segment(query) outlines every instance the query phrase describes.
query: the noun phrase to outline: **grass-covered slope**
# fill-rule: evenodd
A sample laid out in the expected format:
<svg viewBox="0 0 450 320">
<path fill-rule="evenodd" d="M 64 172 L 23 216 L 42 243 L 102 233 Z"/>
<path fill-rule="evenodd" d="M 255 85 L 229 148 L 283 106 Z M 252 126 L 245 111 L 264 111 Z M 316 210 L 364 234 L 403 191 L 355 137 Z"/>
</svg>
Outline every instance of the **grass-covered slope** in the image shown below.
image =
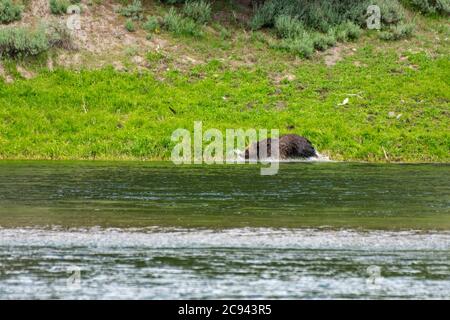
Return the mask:
<svg viewBox="0 0 450 320">
<path fill-rule="evenodd" d="M 376 161 L 385 159 L 384 148 L 390 160 L 407 161 L 448 161 L 450 140 L 449 99 L 450 62 L 447 58 L 429 59 L 423 53 L 411 54 L 401 62 L 396 52 L 389 50 L 383 54 L 368 45 L 332 68 L 312 61 L 305 62 L 290 71 L 295 78 L 274 84 L 265 68 L 229 70 L 216 60 L 193 69 L 188 75 L 170 71 L 165 73 L 165 81 L 156 80 L 152 74 L 118 73 L 111 69 L 76 72 L 60 70 L 41 74 L 34 79 L 17 81 L 12 85 L 0 84 L 0 157 L 5 158 L 100 159 L 146 159 L 167 158 L 170 154 L 171 146 L 170 137 L 173 130 L 180 127 L 192 129 L 194 120 L 203 120 L 205 128 L 280 128 L 282 132 L 293 132 L 309 137 L 318 148 L 335 159 Z M 350 103 L 339 106 L 347 96 Z"/>
<path fill-rule="evenodd" d="M 169 138 L 176 128 L 193 129 L 193 121 L 203 121 L 204 128 L 255 128 L 280 129 L 281 133 L 296 133 L 308 137 L 320 151 L 337 160 L 426 162 L 448 162 L 450 146 L 450 69 L 448 37 L 450 33 L 445 18 L 429 17 L 416 17 L 416 32 L 413 38 L 394 42 L 381 41 L 376 32 L 368 33 L 355 42 L 340 43 L 324 53 L 316 53 L 309 60 L 267 45 L 271 35 L 265 32 L 233 28 L 227 31 L 217 24 L 205 27 L 202 36 L 195 38 L 164 33 L 154 34 L 153 40 L 163 47 L 156 51 L 143 46 L 129 46 L 120 59 L 118 52 L 108 52 L 108 57 L 121 60 L 129 72 L 118 71 L 111 67 L 92 69 L 90 64 L 104 57 L 78 52 L 78 71 L 60 66 L 49 72 L 44 59 L 2 60 L 3 70 L 15 79 L 10 83 L 0 81 L 0 159 L 169 159 L 173 144 Z M 34 76 L 26 80 L 16 69 L 17 64 L 34 72 Z M 135 66 L 136 57 L 146 60 Z"/>
</svg>

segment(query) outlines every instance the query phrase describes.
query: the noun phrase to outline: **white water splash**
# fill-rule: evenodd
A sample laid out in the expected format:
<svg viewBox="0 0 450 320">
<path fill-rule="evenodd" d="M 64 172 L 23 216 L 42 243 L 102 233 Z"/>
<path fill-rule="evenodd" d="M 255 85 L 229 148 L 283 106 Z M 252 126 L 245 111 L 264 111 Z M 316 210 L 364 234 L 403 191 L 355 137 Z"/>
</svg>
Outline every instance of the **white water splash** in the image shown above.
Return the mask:
<svg viewBox="0 0 450 320">
<path fill-rule="evenodd" d="M 368 231 L 342 230 L 267 228 L 242 228 L 218 230 L 208 229 L 163 228 L 157 227 L 120 229 L 114 228 L 75 228 L 67 230 L 56 227 L 47 229 L 39 228 L 18 228 L 6 229 L 0 228 L 0 246 L 34 246 L 38 247 L 57 246 L 127 247 L 132 246 L 143 248 L 155 247 L 160 248 L 188 247 L 195 248 L 229 247 L 240 248 L 275 248 L 310 249 L 383 250 L 450 250 L 450 232 L 438 231 Z"/>
<path fill-rule="evenodd" d="M 288 163 L 309 162 L 337 162 L 335 161 L 330 159 L 329 156 L 322 154 L 317 151 L 316 152 L 317 156 L 307 158 L 303 158 L 283 159 L 268 158 L 263 162 L 265 163 L 270 162 Z M 236 161 L 240 164 L 246 163 L 245 154 L 246 153 L 241 150 L 235 149 L 234 152 L 234 156 L 237 157 Z M 232 158 L 228 158 L 228 160 L 235 160 L 235 158 L 231 157 Z M 262 161 L 257 161 L 260 162 Z"/>
</svg>

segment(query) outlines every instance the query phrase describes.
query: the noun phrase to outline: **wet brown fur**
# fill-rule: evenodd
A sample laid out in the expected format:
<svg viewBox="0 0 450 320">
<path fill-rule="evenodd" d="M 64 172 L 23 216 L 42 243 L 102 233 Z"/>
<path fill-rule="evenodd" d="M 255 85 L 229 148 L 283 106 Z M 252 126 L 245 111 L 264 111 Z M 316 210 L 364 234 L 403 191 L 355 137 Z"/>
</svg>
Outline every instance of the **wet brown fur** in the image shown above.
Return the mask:
<svg viewBox="0 0 450 320">
<path fill-rule="evenodd" d="M 303 137 L 293 134 L 287 134 L 289 135 L 284 135 L 279 138 L 279 156 L 281 160 L 304 158 L 316 157 L 317 153 L 310 141 Z M 245 159 L 249 159 L 253 154 L 257 154 L 257 159 L 264 159 L 263 148 L 266 147 L 267 153 L 266 152 L 267 157 L 271 157 L 271 145 L 273 140 L 269 138 L 254 143 L 245 150 Z"/>
</svg>

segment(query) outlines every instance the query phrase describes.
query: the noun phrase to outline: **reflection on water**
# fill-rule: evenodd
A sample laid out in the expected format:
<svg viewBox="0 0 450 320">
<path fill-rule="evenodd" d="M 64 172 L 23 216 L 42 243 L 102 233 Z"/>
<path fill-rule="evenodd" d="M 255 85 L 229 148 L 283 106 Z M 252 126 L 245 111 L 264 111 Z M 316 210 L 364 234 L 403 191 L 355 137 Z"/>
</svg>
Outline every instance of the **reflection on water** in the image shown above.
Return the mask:
<svg viewBox="0 0 450 320">
<path fill-rule="evenodd" d="M 383 165 L 328 163 L 303 163 L 281 164 L 279 174 L 275 176 L 261 176 L 258 167 L 246 165 L 200 166 L 181 167 L 165 163 L 103 163 L 75 162 L 71 163 L 33 162 L 2 162 L 0 166 L 0 226 L 31 226 L 42 225 L 124 227 L 170 226 L 219 228 L 224 227 L 318 227 L 325 226 L 380 229 L 450 229 L 450 165 Z"/>
<path fill-rule="evenodd" d="M 450 298 L 450 182 L 448 165 L 380 165 L 324 163 L 303 163 L 281 164 L 279 175 L 268 177 L 259 175 L 259 167 L 241 166 L 178 167 L 164 163 L 3 162 L 0 166 L 0 298 L 130 298 L 134 299 L 197 298 Z"/>
</svg>

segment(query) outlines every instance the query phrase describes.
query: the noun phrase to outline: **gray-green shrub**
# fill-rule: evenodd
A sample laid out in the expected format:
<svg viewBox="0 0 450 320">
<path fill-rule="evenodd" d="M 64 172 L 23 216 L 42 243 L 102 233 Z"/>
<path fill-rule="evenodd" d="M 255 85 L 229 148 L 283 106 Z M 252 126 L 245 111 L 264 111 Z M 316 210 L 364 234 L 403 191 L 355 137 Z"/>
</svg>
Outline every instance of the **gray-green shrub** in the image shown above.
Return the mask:
<svg viewBox="0 0 450 320">
<path fill-rule="evenodd" d="M 168 4 L 175 4 L 184 3 L 187 1 L 185 0 L 159 0 L 162 2 Z"/>
<path fill-rule="evenodd" d="M 450 0 L 410 0 L 411 4 L 421 12 L 425 14 L 435 14 L 435 13 L 443 15 L 449 15 L 450 13 Z"/>
<path fill-rule="evenodd" d="M 411 24 L 400 24 L 395 26 L 391 26 L 388 31 L 384 31 L 380 33 L 379 37 L 383 40 L 390 41 L 399 40 L 411 37 L 412 34 L 414 30 L 414 24 L 409 23 Z"/>
<path fill-rule="evenodd" d="M 312 36 L 313 45 L 315 49 L 320 51 L 324 51 L 330 47 L 334 46 L 336 44 L 336 40 L 334 36 L 330 34 L 327 34 L 317 33 Z"/>
<path fill-rule="evenodd" d="M 50 45 L 47 36 L 45 28 L 41 27 L 37 29 L 32 29 L 24 27 L 9 27 L 0 29 L 0 55 L 4 57 L 4 55 L 13 57 L 18 56 L 30 56 L 37 55 L 49 49 Z"/>
<path fill-rule="evenodd" d="M 257 8 L 250 22 L 250 26 L 255 30 L 265 27 L 274 27 L 278 16 L 284 15 L 298 19 L 307 28 L 325 33 L 334 27 L 343 23 L 349 21 L 361 26 L 365 24 L 368 5 L 373 4 L 380 6 L 383 24 L 387 25 L 396 24 L 403 20 L 405 13 L 403 6 L 396 0 L 298 0 L 267 0 Z M 450 0 L 439 0 L 442 1 L 450 1 Z"/>
<path fill-rule="evenodd" d="M 197 25 L 193 19 L 184 17 L 177 13 L 175 9 L 171 8 L 167 14 L 163 18 L 163 27 L 168 31 L 173 33 L 177 35 L 182 35 L 199 36 L 202 34 L 198 24 Z"/>
<path fill-rule="evenodd" d="M 384 25 L 389 25 L 396 24 L 404 20 L 405 15 L 405 11 L 403 7 L 398 0 L 370 0 L 374 4 L 379 6 L 381 11 L 381 20 Z"/>
<path fill-rule="evenodd" d="M 15 3 L 11 0 L 0 0 L 0 23 L 5 24 L 5 23 L 9 23 L 21 19 L 23 10 L 23 6 L 20 5 Z"/>
<path fill-rule="evenodd" d="M 158 29 L 160 29 L 160 25 L 159 18 L 155 16 L 148 16 L 146 21 L 142 24 L 142 28 L 147 31 L 149 32 L 153 32 Z"/>
<path fill-rule="evenodd" d="M 327 32 L 330 28 L 348 20 L 355 22 L 362 23 L 368 6 L 369 0 L 320 0 L 313 1 L 307 0 L 267 0 L 260 6 L 256 10 L 250 24 L 253 29 L 258 29 L 266 26 L 270 27 L 274 26 L 277 17 L 281 15 L 286 15 L 296 18 L 302 22 L 306 27 L 323 32 Z"/>
<path fill-rule="evenodd" d="M 274 1 L 267 1 L 262 5 L 261 5 L 255 10 L 254 14 L 249 23 L 252 30 L 257 30 L 263 27 L 268 26 L 273 26 L 276 17 L 279 13 L 277 7 L 277 3 Z"/>
<path fill-rule="evenodd" d="M 143 17 L 143 9 L 142 4 L 140 0 L 133 0 L 133 2 L 127 6 L 123 7 L 119 10 L 119 12 L 122 16 L 130 18 L 134 20 L 141 20 Z"/>
<path fill-rule="evenodd" d="M 209 2 L 202 0 L 198 1 L 194 1 L 190 0 L 189 1 L 188 0 L 183 8 L 183 12 L 185 16 L 189 17 L 195 21 L 196 22 L 201 24 L 205 24 L 211 20 L 211 6 Z"/>
<path fill-rule="evenodd" d="M 0 29 L 0 56 L 18 57 L 33 56 L 37 55 L 46 51 L 52 47 L 58 47 L 66 49 L 75 49 L 71 34 L 64 23 L 53 23 L 46 27 L 42 25 L 34 29 L 28 27 L 16 26 L 5 27 Z"/>
<path fill-rule="evenodd" d="M 314 52 L 314 44 L 313 40 L 308 34 L 304 34 L 304 36 L 300 38 L 292 39 L 284 39 L 278 42 L 270 44 L 272 48 L 279 49 L 292 53 L 305 58 L 310 58 Z"/>
<path fill-rule="evenodd" d="M 281 15 L 276 18 L 275 23 L 275 29 L 277 33 L 277 35 L 281 38 L 296 38 L 303 34 L 305 30 L 303 25 L 298 19 L 290 17 L 291 16 L 285 15 Z"/>
<path fill-rule="evenodd" d="M 70 2 L 67 0 L 50 0 L 49 3 L 51 13 L 57 15 L 66 14 L 67 10 L 68 7 L 70 6 Z"/>
<path fill-rule="evenodd" d="M 357 39 L 361 36 L 362 32 L 361 28 L 353 22 L 348 21 L 343 23 L 342 23 L 336 27 L 334 36 L 337 40 L 338 41 L 343 42 L 348 41 L 352 41 Z"/>
</svg>

